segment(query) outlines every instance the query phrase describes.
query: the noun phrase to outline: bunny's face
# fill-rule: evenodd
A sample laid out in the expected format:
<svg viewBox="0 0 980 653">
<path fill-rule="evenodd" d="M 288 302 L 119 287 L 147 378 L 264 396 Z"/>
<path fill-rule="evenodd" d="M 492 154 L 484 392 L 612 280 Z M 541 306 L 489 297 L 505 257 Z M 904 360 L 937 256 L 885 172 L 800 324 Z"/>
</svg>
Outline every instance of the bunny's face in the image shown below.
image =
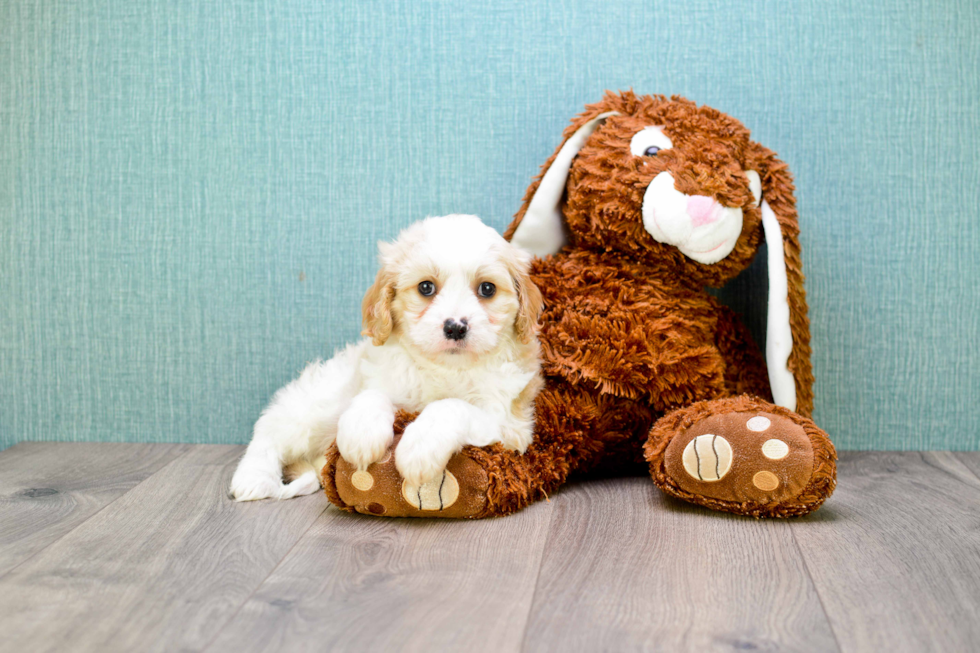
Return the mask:
<svg viewBox="0 0 980 653">
<path fill-rule="evenodd" d="M 772 151 L 749 139 L 749 131 L 739 121 L 708 107 L 701 107 L 681 97 L 637 96 L 631 91 L 607 92 L 601 101 L 587 106 L 565 131 L 562 142 L 527 190 L 523 203 L 504 236 L 514 244 L 539 257 L 558 256 L 568 247 L 619 253 L 642 264 L 642 273 L 698 288 L 703 285 L 720 287 L 749 265 L 763 239 L 767 239 L 768 305 L 766 353 L 770 380 L 775 403 L 809 416 L 813 403 L 808 321 L 793 181 L 786 165 Z"/>
<path fill-rule="evenodd" d="M 620 106 L 609 107 L 619 115 L 610 115 L 589 137 L 570 167 L 564 216 L 573 242 L 580 246 L 624 251 L 648 263 L 675 268 L 693 281 L 715 285 L 730 279 L 749 264 L 762 238 L 760 209 L 761 181 L 751 161 L 754 144 L 749 140 L 748 131 L 737 120 L 708 107 L 698 107 L 687 99 L 625 96 Z"/>
</svg>

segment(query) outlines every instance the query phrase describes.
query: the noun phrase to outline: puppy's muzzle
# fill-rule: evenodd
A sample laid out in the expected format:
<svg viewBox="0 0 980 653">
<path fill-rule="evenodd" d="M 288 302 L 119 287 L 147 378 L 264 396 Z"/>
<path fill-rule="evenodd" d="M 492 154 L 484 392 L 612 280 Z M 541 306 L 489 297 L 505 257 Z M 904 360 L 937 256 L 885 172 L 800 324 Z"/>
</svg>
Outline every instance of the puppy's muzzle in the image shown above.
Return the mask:
<svg viewBox="0 0 980 653">
<path fill-rule="evenodd" d="M 445 320 L 443 328 L 444 334 L 447 339 L 454 341 L 459 341 L 464 339 L 468 330 L 467 322 L 466 318 L 462 318 L 460 321 L 450 318 Z"/>
</svg>

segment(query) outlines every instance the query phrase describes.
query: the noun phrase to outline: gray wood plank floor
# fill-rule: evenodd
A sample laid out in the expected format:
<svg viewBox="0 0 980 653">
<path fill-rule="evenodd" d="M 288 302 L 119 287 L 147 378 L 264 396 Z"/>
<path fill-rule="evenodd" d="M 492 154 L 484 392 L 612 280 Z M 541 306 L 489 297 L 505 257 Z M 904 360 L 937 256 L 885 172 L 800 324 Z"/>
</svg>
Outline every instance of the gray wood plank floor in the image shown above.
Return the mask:
<svg viewBox="0 0 980 653">
<path fill-rule="evenodd" d="M 0 454 L 0 576 L 60 538 L 188 449 L 188 445 L 158 445 L 102 443 L 84 444 L 56 443 L 23 443 Z"/>
<path fill-rule="evenodd" d="M 835 640 L 786 521 L 757 520 L 708 513 L 697 507 L 667 499 L 646 477 L 583 482 L 554 497 L 555 508 L 525 642 L 527 650 L 565 650 L 569 624 L 575 624 L 575 643 L 583 650 L 766 650 L 797 651 L 836 650 Z"/>
<path fill-rule="evenodd" d="M 872 651 L 980 651 L 980 453 L 852 453 L 841 456 L 838 492 L 818 513 L 791 521 L 759 521 L 717 514 L 665 498 L 643 477 L 573 483 L 551 498 L 514 516 L 487 521 L 387 520 L 340 513 L 321 494 L 283 502 L 235 504 L 225 492 L 242 446 L 23 443 L 0 453 L 0 651 L 205 651 L 330 650 L 603 651 L 655 650 Z"/>
</svg>

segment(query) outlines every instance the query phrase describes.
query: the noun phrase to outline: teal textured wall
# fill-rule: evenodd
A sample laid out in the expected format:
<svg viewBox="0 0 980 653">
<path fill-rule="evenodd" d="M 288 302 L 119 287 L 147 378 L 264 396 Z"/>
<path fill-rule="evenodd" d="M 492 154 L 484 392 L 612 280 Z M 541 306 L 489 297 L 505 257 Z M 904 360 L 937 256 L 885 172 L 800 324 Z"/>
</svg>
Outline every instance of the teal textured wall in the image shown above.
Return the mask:
<svg viewBox="0 0 980 653">
<path fill-rule="evenodd" d="M 607 88 L 681 94 L 733 114 L 789 163 L 798 180 L 818 384 L 816 417 L 842 448 L 978 448 L 980 444 L 980 163 L 980 10 L 974 0 L 810 2 L 624 2 L 503 0 L 455 3 L 198 0 L 5 0 L 0 12 L 0 448 L 23 439 L 243 442 L 268 396 L 309 361 L 358 336 L 360 295 L 373 277 L 375 241 L 428 214 L 472 211 L 501 229 L 518 206 L 529 179 L 554 148 L 567 121 Z"/>
</svg>

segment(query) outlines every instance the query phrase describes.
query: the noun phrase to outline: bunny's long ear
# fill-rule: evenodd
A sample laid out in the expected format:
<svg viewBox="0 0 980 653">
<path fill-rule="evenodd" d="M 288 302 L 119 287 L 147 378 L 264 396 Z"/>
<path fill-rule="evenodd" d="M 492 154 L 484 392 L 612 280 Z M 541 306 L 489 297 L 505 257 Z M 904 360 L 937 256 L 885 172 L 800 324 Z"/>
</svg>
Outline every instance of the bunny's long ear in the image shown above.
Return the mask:
<svg viewBox="0 0 980 653">
<path fill-rule="evenodd" d="M 775 157 L 774 152 L 754 143 L 756 149 L 750 156 L 749 165 L 758 171 L 761 181 L 761 201 L 762 223 L 768 248 L 768 271 L 769 285 L 766 354 L 769 377 L 775 403 L 810 418 L 813 408 L 813 386 L 808 309 L 805 295 L 798 221 L 792 178 L 786 165 Z"/>
<path fill-rule="evenodd" d="M 593 105 L 565 131 L 563 143 L 542 167 L 542 171 L 532 183 L 525 195 L 523 205 L 505 232 L 504 237 L 520 248 L 541 257 L 558 252 L 567 242 L 561 207 L 569 171 L 573 160 L 594 130 L 609 116 L 618 115 L 618 111 L 605 111 L 600 113 L 600 105 Z"/>
</svg>

